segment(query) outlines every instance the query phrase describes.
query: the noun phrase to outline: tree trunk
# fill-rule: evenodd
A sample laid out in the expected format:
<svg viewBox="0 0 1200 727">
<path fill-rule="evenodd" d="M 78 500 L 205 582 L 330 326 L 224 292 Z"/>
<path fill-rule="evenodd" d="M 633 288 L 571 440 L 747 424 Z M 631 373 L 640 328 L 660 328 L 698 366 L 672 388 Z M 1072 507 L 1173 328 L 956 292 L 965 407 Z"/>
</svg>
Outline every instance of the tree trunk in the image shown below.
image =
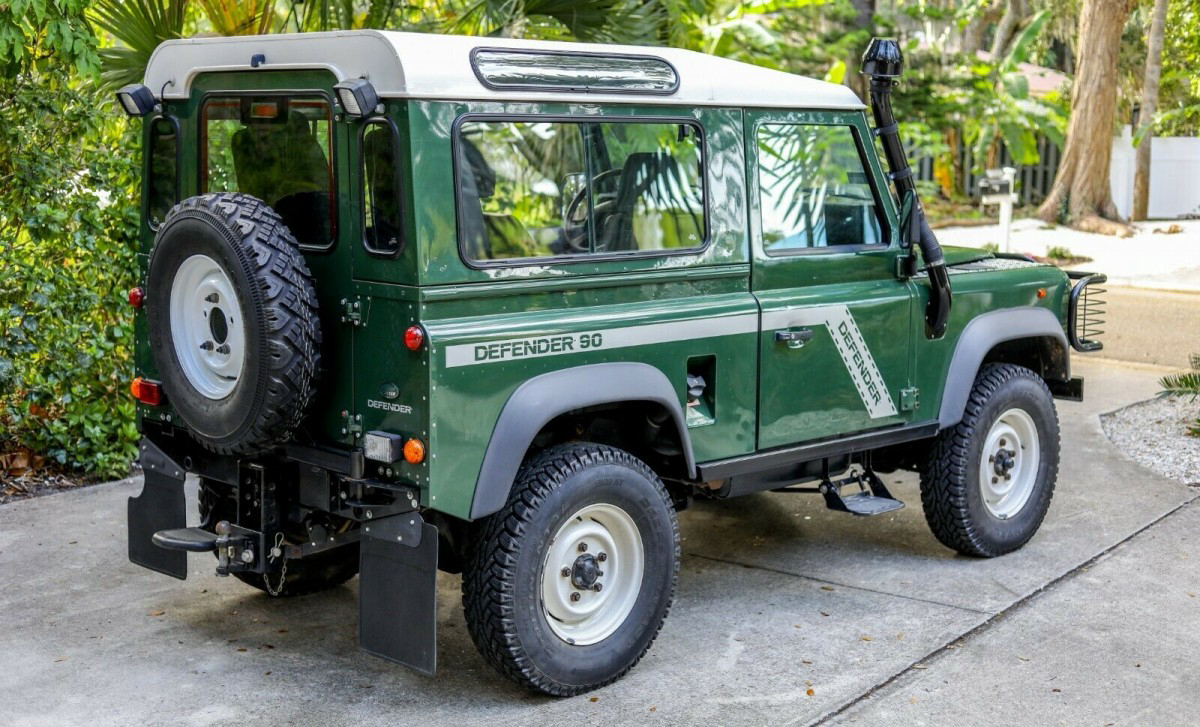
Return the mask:
<svg viewBox="0 0 1200 727">
<path fill-rule="evenodd" d="M 1147 58 L 1145 71 L 1142 102 L 1139 114 L 1139 124 L 1147 128 L 1136 151 L 1136 170 L 1134 183 L 1132 220 L 1139 221 L 1147 219 L 1148 209 L 1150 166 L 1154 116 L 1157 110 L 1162 64 L 1162 56 L 1168 0 L 1156 0 L 1149 33 Z"/>
<path fill-rule="evenodd" d="M 1131 230 L 1121 219 L 1112 200 L 1109 174 L 1117 90 L 1117 65 L 1122 31 L 1134 0 L 1084 0 L 1079 24 L 1077 73 L 1071 92 L 1071 111 L 1064 150 L 1052 189 L 1038 210 L 1038 216 L 1049 223 L 1065 222 L 1081 230 L 1109 234 L 1131 234 Z"/>
<path fill-rule="evenodd" d="M 1001 17 L 1001 4 L 993 0 L 984 0 L 975 12 L 963 30 L 961 45 L 961 52 L 972 56 L 983 47 L 987 30 L 989 26 Z"/>
<path fill-rule="evenodd" d="M 856 54 L 852 53 L 850 58 L 846 62 L 846 68 L 845 83 L 865 102 L 867 98 L 867 79 L 859 71 L 861 54 L 865 49 L 865 44 Z M 853 24 L 855 30 L 865 30 L 868 40 L 874 33 L 874 16 L 876 8 L 876 0 L 851 0 L 855 13 Z"/>
<path fill-rule="evenodd" d="M 1008 0 L 1003 15 L 997 28 L 991 49 L 991 55 L 994 60 L 999 60 L 1017 33 L 1029 10 L 1024 0 Z"/>
</svg>

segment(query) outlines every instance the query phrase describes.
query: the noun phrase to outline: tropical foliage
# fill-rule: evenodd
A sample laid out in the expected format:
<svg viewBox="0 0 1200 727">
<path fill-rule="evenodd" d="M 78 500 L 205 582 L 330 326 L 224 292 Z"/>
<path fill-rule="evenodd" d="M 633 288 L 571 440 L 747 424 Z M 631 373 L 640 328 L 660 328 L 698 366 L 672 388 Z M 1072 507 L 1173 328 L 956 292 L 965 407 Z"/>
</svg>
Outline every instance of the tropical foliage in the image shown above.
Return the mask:
<svg viewBox="0 0 1200 727">
<path fill-rule="evenodd" d="M 1034 4 L 999 0 L 878 1 L 874 0 L 253 0 L 0 0 L 0 317 L 0 455 L 20 450 L 99 477 L 122 474 L 133 454 L 132 406 L 124 388 L 131 374 L 130 319 L 122 299 L 134 279 L 140 149 L 135 129 L 110 103 L 112 89 L 139 80 L 154 48 L 167 39 L 192 36 L 378 28 L 518 37 L 604 41 L 683 47 L 848 84 L 862 94 L 856 58 L 872 34 L 896 35 L 903 41 L 909 66 L 896 102 L 904 136 L 917 155 L 933 156 L 941 193 L 951 198 L 965 193 L 964 170 L 954 168 L 958 150 L 970 146 L 979 164 L 992 164 L 1003 146 L 1019 161 L 1035 160 L 1037 135 L 1061 141 L 1068 92 L 1034 97 L 1020 69 L 1025 60 L 1072 73 L 1082 49 L 1074 46 L 1079 0 L 1047 0 Z M 1170 0 L 1157 134 L 1200 132 L 1200 11 L 1193 0 Z M 1126 119 L 1140 83 L 1148 0 L 1142 0 L 1122 36 L 1121 119 Z M 1004 11 L 1025 6 L 1024 16 Z"/>
</svg>

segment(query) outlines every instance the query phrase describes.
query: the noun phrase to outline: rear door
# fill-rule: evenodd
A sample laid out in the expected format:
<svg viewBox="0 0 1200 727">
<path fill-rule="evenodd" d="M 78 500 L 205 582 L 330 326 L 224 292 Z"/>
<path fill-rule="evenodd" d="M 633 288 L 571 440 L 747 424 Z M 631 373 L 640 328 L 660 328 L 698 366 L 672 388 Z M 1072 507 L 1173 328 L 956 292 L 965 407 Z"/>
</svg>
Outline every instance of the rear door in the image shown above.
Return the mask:
<svg viewBox="0 0 1200 727">
<path fill-rule="evenodd" d="M 909 283 L 896 277 L 898 248 L 893 202 L 879 183 L 882 176 L 862 113 L 755 112 L 747 114 L 746 132 L 753 258 L 752 289 L 761 306 L 758 448 L 764 449 L 896 425 L 907 420 L 910 379 L 913 291 Z"/>
</svg>

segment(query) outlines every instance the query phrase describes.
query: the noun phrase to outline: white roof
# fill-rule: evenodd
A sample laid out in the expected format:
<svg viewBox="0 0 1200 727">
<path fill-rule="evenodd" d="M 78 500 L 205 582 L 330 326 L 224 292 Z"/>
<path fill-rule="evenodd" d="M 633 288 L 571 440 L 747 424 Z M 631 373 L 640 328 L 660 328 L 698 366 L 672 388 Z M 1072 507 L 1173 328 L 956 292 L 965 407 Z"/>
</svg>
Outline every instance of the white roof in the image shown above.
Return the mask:
<svg viewBox="0 0 1200 727">
<path fill-rule="evenodd" d="M 266 58 L 258 70 L 329 69 L 339 81 L 367 77 L 382 98 L 485 100 L 501 99 L 711 106 L 842 109 L 862 109 L 864 104 L 847 87 L 687 50 L 653 47 L 593 44 L 360 30 L 318 33 L 178 39 L 165 42 L 155 50 L 146 69 L 145 85 L 165 99 L 187 99 L 194 79 L 200 73 L 251 70 L 251 57 L 260 54 Z M 680 85 L 674 94 L 651 96 L 581 91 L 495 90 L 483 86 L 473 71 L 469 53 L 477 47 L 643 55 L 663 58 L 676 67 Z"/>
</svg>

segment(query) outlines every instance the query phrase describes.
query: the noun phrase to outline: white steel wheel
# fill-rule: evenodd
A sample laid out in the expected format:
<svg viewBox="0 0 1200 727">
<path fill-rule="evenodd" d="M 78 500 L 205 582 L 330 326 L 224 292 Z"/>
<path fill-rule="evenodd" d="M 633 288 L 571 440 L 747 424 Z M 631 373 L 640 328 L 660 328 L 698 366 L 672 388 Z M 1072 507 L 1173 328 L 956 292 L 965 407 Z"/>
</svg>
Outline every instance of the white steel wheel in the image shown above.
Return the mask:
<svg viewBox="0 0 1200 727">
<path fill-rule="evenodd" d="M 189 257 L 180 265 L 171 284 L 169 317 L 175 353 L 180 366 L 189 383 L 203 396 L 212 400 L 219 400 L 231 395 L 242 373 L 246 355 L 245 326 L 237 296 L 228 275 L 214 259 L 206 255 L 198 254 Z"/>
<path fill-rule="evenodd" d="M 984 441 L 979 467 L 979 481 L 985 507 L 991 515 L 1002 520 L 1014 517 L 1024 508 L 1035 488 L 1040 465 L 1041 448 L 1038 430 L 1030 414 L 1021 408 L 1010 408 L 1002 413 L 993 424 Z"/>
<path fill-rule="evenodd" d="M 632 517 L 621 508 L 610 504 L 600 503 L 587 506 L 575 513 L 562 525 L 549 546 L 542 573 L 542 608 L 544 617 L 554 634 L 569 644 L 583 646 L 598 643 L 611 635 L 625 622 L 636 602 L 641 588 L 645 566 L 645 551 L 641 535 Z"/>
</svg>

